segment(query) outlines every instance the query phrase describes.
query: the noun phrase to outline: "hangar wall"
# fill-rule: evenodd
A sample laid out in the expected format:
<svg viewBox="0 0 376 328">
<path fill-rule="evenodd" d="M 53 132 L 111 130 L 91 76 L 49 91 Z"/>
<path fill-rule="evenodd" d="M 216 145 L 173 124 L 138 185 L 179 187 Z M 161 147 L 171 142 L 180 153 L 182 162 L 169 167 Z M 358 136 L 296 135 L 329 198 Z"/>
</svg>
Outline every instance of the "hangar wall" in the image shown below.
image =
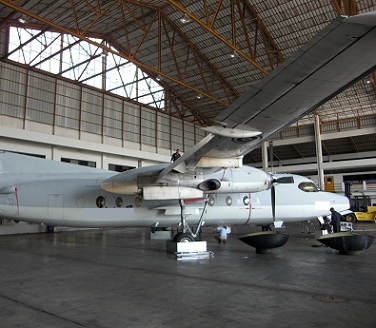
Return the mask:
<svg viewBox="0 0 376 328">
<path fill-rule="evenodd" d="M 123 99 L 92 88 L 80 85 L 5 62 L 0 62 L 0 149 L 31 154 L 59 161 L 67 159 L 74 163 L 81 163 L 105 169 L 140 167 L 170 161 L 173 150 L 178 148 L 183 151 L 190 148 L 205 136 L 205 132 L 193 124 L 154 110 L 142 105 L 129 102 Z M 11 234 L 45 232 L 48 227 L 41 225 L 5 220 L 0 217 L 0 234 Z"/>
<path fill-rule="evenodd" d="M 177 148 L 182 150 L 190 148 L 205 136 L 205 132 L 193 124 L 139 104 L 129 102 L 119 97 L 91 88 L 4 62 L 0 62 L 0 74 L 1 78 L 0 91 L 1 95 L 0 102 L 0 148 L 42 155 L 49 159 L 60 160 L 64 157 L 95 162 L 98 168 L 108 169 L 110 164 L 137 167 L 169 161 L 172 151 Z"/>
</svg>

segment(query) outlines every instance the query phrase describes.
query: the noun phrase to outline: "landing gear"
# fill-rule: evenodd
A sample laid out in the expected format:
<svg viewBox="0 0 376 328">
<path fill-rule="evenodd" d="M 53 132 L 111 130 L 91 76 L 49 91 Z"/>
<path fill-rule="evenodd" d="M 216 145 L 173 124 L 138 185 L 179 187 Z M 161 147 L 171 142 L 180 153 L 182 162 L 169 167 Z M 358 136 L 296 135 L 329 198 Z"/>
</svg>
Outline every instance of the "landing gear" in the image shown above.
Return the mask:
<svg viewBox="0 0 376 328">
<path fill-rule="evenodd" d="M 173 239 L 174 242 L 190 242 L 195 241 L 195 237 L 193 237 L 190 233 L 186 233 L 180 232 L 176 234 Z"/>
<path fill-rule="evenodd" d="M 206 200 L 205 198 L 205 203 L 201 216 L 197 225 L 196 232 L 192 231 L 187 223 L 186 218 L 186 204 L 184 200 L 180 199 L 179 201 L 181 209 L 181 231 L 176 234 L 173 239 L 174 242 L 191 242 L 195 241 L 195 239 L 199 234 L 203 221 L 203 216 L 205 212 L 208 202 L 207 198 Z"/>
</svg>

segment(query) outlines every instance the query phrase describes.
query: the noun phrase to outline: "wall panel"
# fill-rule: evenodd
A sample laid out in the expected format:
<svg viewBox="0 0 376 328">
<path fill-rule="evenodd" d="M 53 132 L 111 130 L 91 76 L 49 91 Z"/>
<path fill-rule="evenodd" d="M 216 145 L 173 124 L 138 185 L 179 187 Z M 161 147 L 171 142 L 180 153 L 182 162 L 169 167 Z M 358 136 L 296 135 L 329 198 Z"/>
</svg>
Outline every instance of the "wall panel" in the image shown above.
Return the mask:
<svg viewBox="0 0 376 328">
<path fill-rule="evenodd" d="M 163 148 L 170 149 L 170 140 L 171 142 L 170 133 L 170 117 L 159 113 L 157 115 L 157 130 L 158 135 L 157 146 Z"/>
<path fill-rule="evenodd" d="M 102 123 L 103 101 L 103 94 L 98 91 L 90 90 L 92 89 L 83 88 L 82 91 L 81 117 L 82 122 L 81 123 L 81 129 L 86 132 L 97 134 L 102 134 Z"/>
<path fill-rule="evenodd" d="M 122 139 L 122 132 L 123 127 L 122 110 L 123 104 L 122 100 L 105 95 L 104 102 L 104 127 L 103 131 L 104 135 L 115 138 Z"/>
<path fill-rule="evenodd" d="M 27 72 L 24 68 L 14 67 L 5 63 L 0 63 L 0 105 L 0 115 L 4 115 L 19 118 L 24 118 L 24 111 L 26 95 L 26 86 Z"/>
<path fill-rule="evenodd" d="M 59 126 L 68 128 L 78 130 L 80 126 L 81 88 L 80 86 L 74 85 L 64 81 L 57 81 L 56 96 L 56 125 Z"/>
<path fill-rule="evenodd" d="M 129 103 L 125 103 L 124 106 L 124 140 L 126 140 L 139 143 L 140 141 L 140 106 L 133 104 Z"/>
<path fill-rule="evenodd" d="M 81 85 L 11 64 L 0 62 L 0 123 L 10 127 L 38 132 L 46 135 L 46 145 L 49 141 L 48 135 L 62 136 L 69 139 L 87 141 L 95 143 L 110 143 L 117 147 L 135 150 L 142 150 L 163 155 L 169 155 L 176 148 L 187 149 L 194 145 L 195 141 L 201 140 L 205 133 L 190 123 L 184 123 L 179 119 L 147 107 L 143 105 L 136 104 L 118 96 L 109 94 L 103 91 Z"/>
<path fill-rule="evenodd" d="M 183 144 L 183 125 L 181 120 L 174 117 L 172 117 L 171 120 L 171 145 L 173 149 L 178 149 L 178 148 L 184 151 Z"/>
<path fill-rule="evenodd" d="M 155 146 L 156 144 L 156 115 L 155 111 L 147 108 L 143 108 L 141 114 L 141 143 L 144 144 Z"/>
<path fill-rule="evenodd" d="M 31 71 L 29 76 L 28 83 L 27 97 L 26 108 L 26 117 L 28 120 L 52 125 L 54 121 L 55 99 L 55 85 L 56 81 L 54 78 L 42 75 Z"/>
</svg>

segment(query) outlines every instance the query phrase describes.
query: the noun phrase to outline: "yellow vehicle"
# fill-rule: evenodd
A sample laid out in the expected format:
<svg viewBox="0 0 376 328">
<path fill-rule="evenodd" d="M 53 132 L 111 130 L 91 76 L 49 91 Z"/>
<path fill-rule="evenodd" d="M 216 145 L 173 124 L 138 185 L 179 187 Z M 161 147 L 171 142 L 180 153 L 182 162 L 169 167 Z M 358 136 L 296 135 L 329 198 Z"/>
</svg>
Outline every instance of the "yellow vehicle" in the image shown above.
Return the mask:
<svg viewBox="0 0 376 328">
<path fill-rule="evenodd" d="M 367 212 L 355 212 L 348 214 L 345 216 L 345 220 L 348 222 L 367 221 L 371 221 L 375 222 L 376 220 L 376 206 L 367 206 Z"/>
</svg>

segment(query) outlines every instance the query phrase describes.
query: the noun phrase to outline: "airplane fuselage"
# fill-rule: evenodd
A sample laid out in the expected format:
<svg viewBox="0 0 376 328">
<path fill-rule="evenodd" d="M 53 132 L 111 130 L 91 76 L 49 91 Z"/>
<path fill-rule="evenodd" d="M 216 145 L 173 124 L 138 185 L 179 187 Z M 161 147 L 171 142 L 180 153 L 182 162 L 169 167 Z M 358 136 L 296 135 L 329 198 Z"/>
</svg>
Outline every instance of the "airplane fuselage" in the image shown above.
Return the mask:
<svg viewBox="0 0 376 328">
<path fill-rule="evenodd" d="M 177 226 L 180 221 L 181 208 L 177 199 L 167 200 L 145 200 L 142 194 L 127 195 L 104 191 L 99 185 L 118 173 L 108 171 L 24 156 L 6 152 L 0 152 L 0 217 L 16 220 L 58 226 L 89 227 L 164 227 Z M 267 224 L 276 221 L 302 221 L 330 214 L 329 208 L 334 207 L 339 211 L 347 209 L 349 205 L 346 197 L 317 190 L 313 182 L 304 177 L 293 175 L 294 183 L 278 184 L 274 187 L 275 214 L 273 218 L 272 201 L 272 189 L 255 192 L 203 192 L 208 202 L 203 217 L 205 225 Z M 187 222 L 195 226 L 204 209 L 205 200 L 201 198 L 186 205 Z M 231 172 L 232 178 L 227 183 L 235 189 L 237 184 L 236 171 L 242 176 L 250 168 L 244 167 Z M 221 170 L 216 172 L 215 176 L 225 176 L 228 172 Z"/>
</svg>

